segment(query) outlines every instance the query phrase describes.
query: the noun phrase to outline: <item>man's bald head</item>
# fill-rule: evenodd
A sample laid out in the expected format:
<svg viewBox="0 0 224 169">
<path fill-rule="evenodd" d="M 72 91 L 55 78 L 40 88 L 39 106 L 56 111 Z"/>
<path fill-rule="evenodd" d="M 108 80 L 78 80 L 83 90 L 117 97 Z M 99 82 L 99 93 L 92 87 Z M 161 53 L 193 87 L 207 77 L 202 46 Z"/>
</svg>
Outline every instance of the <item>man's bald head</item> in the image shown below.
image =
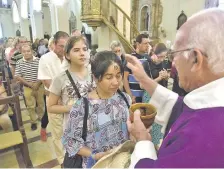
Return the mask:
<svg viewBox="0 0 224 169">
<path fill-rule="evenodd" d="M 224 11 L 219 9 L 209 9 L 200 12 L 190 17 L 188 21 L 181 27 L 177 33 L 176 38 L 174 45 L 174 52 L 173 54 L 174 58 L 174 62 L 178 72 L 179 78 L 179 85 L 187 91 L 191 91 L 197 88 L 205 85 L 211 82 L 220 78 L 224 77 L 224 49 L 222 44 L 224 37 Z"/>
<path fill-rule="evenodd" d="M 217 8 L 214 8 L 210 9 L 204 10 L 195 14 L 189 18 L 187 22 L 183 25 L 182 26 L 177 33 L 176 38 L 176 40 L 174 45 L 174 49 L 198 48 L 199 49 L 205 54 L 208 56 L 208 63 L 212 70 L 216 73 L 224 72 L 224 49 L 222 43 L 224 39 L 224 11 Z"/>
</svg>

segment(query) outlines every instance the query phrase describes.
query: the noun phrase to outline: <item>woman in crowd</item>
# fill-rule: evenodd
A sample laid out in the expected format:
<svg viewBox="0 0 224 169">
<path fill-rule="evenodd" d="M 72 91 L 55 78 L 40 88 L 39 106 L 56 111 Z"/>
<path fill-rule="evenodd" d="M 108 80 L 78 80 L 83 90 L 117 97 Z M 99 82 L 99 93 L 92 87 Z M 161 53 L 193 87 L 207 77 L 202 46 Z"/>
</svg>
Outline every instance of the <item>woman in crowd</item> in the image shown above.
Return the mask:
<svg viewBox="0 0 224 169">
<path fill-rule="evenodd" d="M 49 40 L 48 45 L 49 52 L 54 50 L 54 44 L 53 41 L 54 43 L 53 38 L 52 36 Z"/>
<path fill-rule="evenodd" d="M 88 46 L 86 41 L 84 37 L 80 36 L 81 37 L 71 37 L 68 41 L 65 48 L 65 57 L 67 61 L 69 66 L 68 70 L 63 72 L 53 79 L 52 83 L 49 90 L 50 90 L 49 100 L 48 107 L 48 113 L 64 113 L 63 129 L 67 123 L 68 116 L 73 104 L 82 96 L 86 95 L 90 91 L 93 89 L 94 85 L 92 78 L 91 73 L 85 65 L 85 63 L 88 53 Z M 78 91 L 74 90 L 74 84 L 78 90 Z"/>
<path fill-rule="evenodd" d="M 85 97 L 83 97 L 76 102 L 72 108 L 69 117 L 68 123 L 63 136 L 62 141 L 69 157 L 73 159 L 74 156 L 78 155 L 82 156 L 83 159 L 82 168 L 91 167 L 95 163 L 90 163 L 91 160 L 96 161 L 108 154 L 108 151 L 118 146 L 122 143 L 129 139 L 129 136 L 126 123 L 127 119 L 129 115 L 129 105 L 131 101 L 130 97 L 126 94 L 123 93 L 118 90 L 122 79 L 123 71 L 123 67 L 120 59 L 113 52 L 105 51 L 96 54 L 91 60 L 91 68 L 94 79 L 96 83 L 96 88 Z M 85 111 L 88 106 L 87 131 L 83 131 L 84 115 L 86 111 Z M 82 136 L 81 136 L 83 132 L 87 133 L 86 140 L 85 142 Z M 64 163 L 65 167 L 68 164 Z"/>
<path fill-rule="evenodd" d="M 32 45 L 32 49 L 37 53 L 38 52 L 38 48 L 40 39 L 36 38 L 33 44 Z"/>
<path fill-rule="evenodd" d="M 112 52 L 114 52 L 121 60 L 123 66 L 125 66 L 126 60 L 125 62 L 125 57 L 123 52 L 121 43 L 117 41 L 113 41 L 110 46 Z M 119 89 L 122 91 L 124 91 L 123 85 L 123 81 L 122 81 Z"/>
<path fill-rule="evenodd" d="M 125 64 L 125 56 L 124 56 L 121 43 L 117 41 L 113 41 L 110 45 L 111 51 L 115 53 L 121 60 L 123 65 Z"/>
<path fill-rule="evenodd" d="M 166 58 L 167 50 L 167 49 L 165 45 L 166 44 L 160 43 L 155 46 L 154 54 L 150 57 L 143 63 L 143 66 L 145 70 L 149 77 L 153 79 L 160 84 L 165 87 L 167 87 L 167 82 L 169 77 L 167 72 L 167 68 L 165 64 L 164 59 Z M 143 98 L 143 102 L 149 102 L 150 97 L 145 91 Z"/>
</svg>

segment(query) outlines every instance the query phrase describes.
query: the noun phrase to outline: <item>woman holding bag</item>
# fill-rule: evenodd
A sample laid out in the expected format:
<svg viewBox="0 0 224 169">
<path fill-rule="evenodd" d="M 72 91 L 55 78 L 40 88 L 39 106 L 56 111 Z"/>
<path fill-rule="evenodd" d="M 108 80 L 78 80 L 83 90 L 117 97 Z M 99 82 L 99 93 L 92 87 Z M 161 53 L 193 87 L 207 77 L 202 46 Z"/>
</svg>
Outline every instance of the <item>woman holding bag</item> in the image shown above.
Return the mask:
<svg viewBox="0 0 224 169">
<path fill-rule="evenodd" d="M 84 37 L 80 36 L 81 37 L 71 37 L 68 41 L 65 47 L 65 57 L 67 61 L 69 66 L 68 70 L 63 72 L 54 78 L 50 87 L 50 91 L 48 107 L 48 113 L 64 113 L 63 129 L 66 125 L 69 113 L 74 102 L 78 100 L 81 96 L 85 95 L 94 88 L 94 83 L 91 74 L 90 70 L 85 66 L 85 62 L 88 54 L 88 46 L 86 41 Z M 79 89 L 75 91 L 74 87 Z"/>
<path fill-rule="evenodd" d="M 68 70 L 61 73 L 54 78 L 49 89 L 50 92 L 48 104 L 48 113 L 64 114 L 64 118 L 63 123 L 58 123 L 57 126 L 63 126 L 63 130 L 65 128 L 71 107 L 81 96 L 85 95 L 92 90 L 94 85 L 92 78 L 91 73 L 85 65 L 88 52 L 88 46 L 86 41 L 84 37 L 71 37 L 68 41 L 65 47 L 65 58 L 68 63 Z M 59 131 L 60 134 L 56 134 L 57 140 L 61 140 L 62 134 L 63 136 L 63 131 Z M 63 152 L 63 146 L 61 142 L 59 142 L 60 151 L 56 151 L 56 153 Z M 61 154 L 57 155 L 63 158 L 59 161 L 62 163 L 64 159 L 63 160 L 64 154 L 59 153 Z M 79 90 L 74 90 L 75 87 Z"/>
<path fill-rule="evenodd" d="M 126 94 L 119 91 L 119 87 L 122 81 L 123 69 L 121 61 L 113 52 L 105 51 L 96 54 L 91 60 L 91 68 L 94 79 L 96 83 L 96 88 L 85 97 L 83 97 L 76 102 L 72 108 L 69 117 L 68 123 L 63 136 L 62 141 L 68 155 L 68 157 L 72 158 L 78 163 L 81 157 L 83 168 L 91 168 L 97 160 L 108 154 L 110 150 L 118 146 L 130 138 L 129 136 L 126 123 L 129 113 L 128 107 L 131 102 L 130 97 Z M 64 165 L 67 167 L 73 167 L 70 165 L 66 165 L 66 158 Z"/>
</svg>

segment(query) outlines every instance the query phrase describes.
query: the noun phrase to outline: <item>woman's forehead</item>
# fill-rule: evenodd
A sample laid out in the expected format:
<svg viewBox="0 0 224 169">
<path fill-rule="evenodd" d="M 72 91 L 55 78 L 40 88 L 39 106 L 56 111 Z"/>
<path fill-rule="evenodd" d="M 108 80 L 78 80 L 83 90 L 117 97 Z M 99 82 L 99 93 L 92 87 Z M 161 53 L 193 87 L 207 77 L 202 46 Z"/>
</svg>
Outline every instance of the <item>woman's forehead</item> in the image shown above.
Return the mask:
<svg viewBox="0 0 224 169">
<path fill-rule="evenodd" d="M 110 74 L 115 73 L 121 72 L 120 71 L 120 66 L 116 63 L 112 63 L 108 68 L 105 74 L 110 73 Z"/>
</svg>

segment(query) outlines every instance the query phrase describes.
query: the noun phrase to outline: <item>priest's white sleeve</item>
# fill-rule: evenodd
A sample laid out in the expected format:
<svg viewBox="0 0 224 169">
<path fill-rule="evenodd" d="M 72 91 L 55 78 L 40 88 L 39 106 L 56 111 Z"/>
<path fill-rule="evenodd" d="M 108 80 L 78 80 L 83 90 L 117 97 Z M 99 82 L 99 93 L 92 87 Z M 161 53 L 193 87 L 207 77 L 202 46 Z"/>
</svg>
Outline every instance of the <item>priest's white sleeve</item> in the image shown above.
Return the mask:
<svg viewBox="0 0 224 169">
<path fill-rule="evenodd" d="M 165 131 L 165 130 L 173 108 L 175 104 L 176 103 L 178 98 L 178 94 L 177 94 L 170 90 L 160 85 L 158 85 L 154 93 L 151 98 L 149 103 L 155 106 L 157 110 L 157 114 L 155 120 L 155 122 L 161 125 L 162 125 L 162 132 L 164 135 Z"/>
<path fill-rule="evenodd" d="M 157 159 L 157 156 L 156 151 L 154 145 L 151 141 L 141 141 L 136 143 L 135 148 L 131 156 L 131 163 L 129 167 L 131 169 L 133 169 L 139 160 L 143 159 L 144 158 L 149 158 L 155 160 Z"/>
<path fill-rule="evenodd" d="M 162 133 L 165 133 L 165 130 L 169 119 L 173 108 L 178 98 L 178 94 L 175 93 L 166 88 L 165 88 L 160 85 L 158 85 L 155 91 L 150 100 L 150 104 L 154 105 L 156 107 L 157 111 L 155 122 L 161 125 L 162 125 Z M 138 161 L 145 158 L 149 158 L 156 161 L 157 157 L 156 151 L 154 145 L 151 141 L 139 141 L 135 146 L 134 152 L 132 153 L 131 158 L 131 163 L 129 167 L 130 169 L 134 168 Z"/>
</svg>

